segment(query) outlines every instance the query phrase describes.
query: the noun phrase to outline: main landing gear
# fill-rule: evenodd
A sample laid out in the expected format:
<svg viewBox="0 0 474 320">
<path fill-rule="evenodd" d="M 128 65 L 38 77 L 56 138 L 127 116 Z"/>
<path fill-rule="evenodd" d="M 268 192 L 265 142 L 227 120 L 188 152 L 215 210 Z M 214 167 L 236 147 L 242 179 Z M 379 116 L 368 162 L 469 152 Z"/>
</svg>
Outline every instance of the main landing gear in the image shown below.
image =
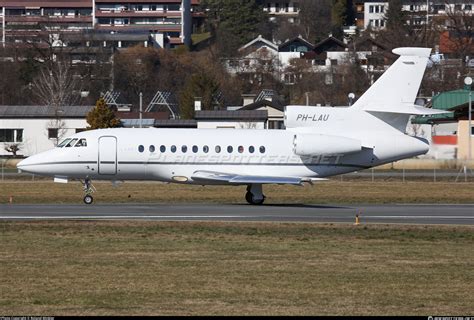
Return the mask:
<svg viewBox="0 0 474 320">
<path fill-rule="evenodd" d="M 246 201 L 250 204 L 255 205 L 262 205 L 265 199 L 265 195 L 263 195 L 262 186 L 262 184 L 252 184 L 247 186 L 247 191 L 245 197 Z"/>
<path fill-rule="evenodd" d="M 88 178 L 86 178 L 84 182 L 81 181 L 83 185 L 83 189 L 85 193 L 83 200 L 85 204 L 92 204 L 93 200 L 93 197 L 90 195 L 97 190 L 95 188 L 92 184 L 91 180 Z"/>
</svg>

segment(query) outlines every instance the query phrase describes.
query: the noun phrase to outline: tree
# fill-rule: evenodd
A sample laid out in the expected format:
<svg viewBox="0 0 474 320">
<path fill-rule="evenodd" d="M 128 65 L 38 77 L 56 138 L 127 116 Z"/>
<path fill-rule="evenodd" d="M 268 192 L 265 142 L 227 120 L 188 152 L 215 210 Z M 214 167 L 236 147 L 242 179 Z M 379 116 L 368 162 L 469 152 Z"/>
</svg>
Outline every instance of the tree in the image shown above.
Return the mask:
<svg viewBox="0 0 474 320">
<path fill-rule="evenodd" d="M 208 27 L 217 40 L 217 45 L 219 50 L 222 55 L 227 56 L 234 55 L 238 47 L 249 41 L 257 36 L 263 25 L 267 20 L 266 14 L 263 10 L 262 1 L 248 0 L 203 0 L 200 5 L 207 11 Z"/>
<path fill-rule="evenodd" d="M 137 101 L 140 93 L 143 92 L 145 100 L 150 98 L 155 93 L 157 84 L 159 80 L 159 73 L 162 65 L 160 61 L 160 49 L 148 47 L 136 46 L 122 51 L 116 54 L 114 59 L 115 71 L 115 89 L 123 92 L 127 101 Z"/>
<path fill-rule="evenodd" d="M 318 42 L 327 37 L 331 31 L 331 9 L 332 5 L 331 0 L 302 0 L 300 4 L 300 14 L 299 12 L 300 23 L 304 29 L 304 34 L 305 38 L 311 42 Z"/>
<path fill-rule="evenodd" d="M 12 144 L 7 144 L 4 146 L 4 150 L 13 154 L 14 158 L 15 157 L 17 156 L 17 152 L 20 150 L 20 144 L 18 143 L 10 143 Z"/>
<path fill-rule="evenodd" d="M 95 108 L 88 113 L 86 117 L 87 122 L 90 126 L 86 129 L 89 130 L 103 128 L 107 128 L 120 127 L 121 125 L 120 119 L 116 117 L 115 113 L 108 107 L 104 99 L 100 98 L 101 99 L 97 100 Z"/>
<path fill-rule="evenodd" d="M 79 84 L 76 77 L 74 77 L 70 66 L 67 62 L 58 61 L 60 62 L 53 63 L 50 68 L 45 68 L 41 69 L 38 76 L 33 80 L 32 84 L 37 100 L 41 105 L 52 106 L 58 109 L 60 106 L 73 105 L 79 100 L 79 95 L 76 93 L 80 91 Z"/>
<path fill-rule="evenodd" d="M 343 27 L 345 26 L 352 25 L 354 21 L 354 14 L 353 5 L 351 0 L 333 0 L 332 13 L 331 11 L 332 25 L 332 30 L 333 36 L 338 38 L 342 38 L 343 34 Z"/>
<path fill-rule="evenodd" d="M 377 40 L 383 44 L 388 48 L 394 48 L 408 46 L 414 46 L 415 44 L 414 37 L 407 23 L 408 18 L 406 12 L 402 10 L 402 0 L 389 0 L 388 4 L 388 8 L 384 16 L 385 23 L 386 27 L 378 33 Z"/>
<path fill-rule="evenodd" d="M 216 99 L 219 92 L 219 85 L 216 80 L 211 74 L 204 72 L 200 72 L 192 75 L 186 84 L 184 89 L 181 94 L 180 99 L 180 114 L 182 119 L 192 119 L 194 116 L 194 101 L 196 97 L 200 97 L 202 102 L 202 110 L 212 110 L 216 104 Z"/>
<path fill-rule="evenodd" d="M 55 129 L 56 133 L 54 136 L 56 146 L 67 132 L 62 116 L 62 112 L 61 107 L 75 104 L 79 99 L 78 89 L 79 83 L 73 75 L 70 65 L 64 62 L 60 61 L 52 64 L 50 69 L 45 68 L 41 69 L 38 76 L 34 79 L 32 84 L 33 90 L 39 104 L 51 107 L 53 107 L 54 117 L 47 125 L 48 132 Z"/>
</svg>

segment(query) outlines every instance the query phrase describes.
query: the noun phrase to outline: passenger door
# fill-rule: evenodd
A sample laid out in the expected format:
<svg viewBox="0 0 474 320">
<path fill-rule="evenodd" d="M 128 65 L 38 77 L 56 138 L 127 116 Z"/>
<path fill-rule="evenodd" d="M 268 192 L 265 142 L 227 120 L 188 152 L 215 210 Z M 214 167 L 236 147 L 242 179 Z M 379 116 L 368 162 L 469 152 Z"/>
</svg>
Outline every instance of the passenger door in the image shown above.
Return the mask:
<svg viewBox="0 0 474 320">
<path fill-rule="evenodd" d="M 116 137 L 112 136 L 103 136 L 99 138 L 99 145 L 98 170 L 99 174 L 104 175 L 115 175 L 117 172 L 117 141 Z"/>
</svg>

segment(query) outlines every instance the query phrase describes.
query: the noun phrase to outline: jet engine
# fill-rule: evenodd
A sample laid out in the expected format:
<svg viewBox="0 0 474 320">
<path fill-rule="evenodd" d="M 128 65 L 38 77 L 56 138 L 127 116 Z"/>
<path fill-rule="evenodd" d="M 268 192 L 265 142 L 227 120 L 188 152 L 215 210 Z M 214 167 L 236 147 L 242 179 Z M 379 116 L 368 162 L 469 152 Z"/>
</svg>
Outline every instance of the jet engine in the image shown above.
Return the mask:
<svg viewBox="0 0 474 320">
<path fill-rule="evenodd" d="M 320 134 L 295 134 L 293 142 L 293 150 L 296 155 L 303 156 L 323 155 L 346 154 L 358 152 L 362 150 L 362 145 L 360 140 L 345 137 Z"/>
</svg>

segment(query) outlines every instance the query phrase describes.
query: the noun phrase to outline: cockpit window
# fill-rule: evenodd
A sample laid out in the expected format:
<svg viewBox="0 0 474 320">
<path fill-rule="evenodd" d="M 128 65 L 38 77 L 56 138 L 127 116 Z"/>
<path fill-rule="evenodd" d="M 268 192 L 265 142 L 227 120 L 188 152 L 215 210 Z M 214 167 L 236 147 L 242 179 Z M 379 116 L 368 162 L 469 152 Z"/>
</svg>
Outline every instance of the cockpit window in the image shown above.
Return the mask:
<svg viewBox="0 0 474 320">
<path fill-rule="evenodd" d="M 64 140 L 57 146 L 57 147 L 61 148 L 65 146 L 71 139 L 69 138 Z"/>
<path fill-rule="evenodd" d="M 76 138 L 77 139 L 72 139 L 70 142 L 65 145 L 65 147 L 71 147 L 75 144 L 78 139 Z"/>
<path fill-rule="evenodd" d="M 76 143 L 75 147 L 87 147 L 87 143 L 86 139 L 83 138 L 81 139 Z"/>
</svg>

